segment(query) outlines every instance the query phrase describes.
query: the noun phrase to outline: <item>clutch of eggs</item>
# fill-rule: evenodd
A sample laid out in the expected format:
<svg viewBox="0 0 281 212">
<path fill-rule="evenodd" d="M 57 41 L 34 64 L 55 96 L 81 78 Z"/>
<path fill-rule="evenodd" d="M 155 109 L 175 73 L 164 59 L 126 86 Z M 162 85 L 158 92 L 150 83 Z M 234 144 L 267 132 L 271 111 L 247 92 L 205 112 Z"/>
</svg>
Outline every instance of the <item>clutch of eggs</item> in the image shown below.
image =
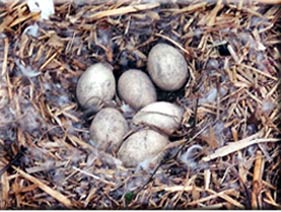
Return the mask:
<svg viewBox="0 0 281 212">
<path fill-rule="evenodd" d="M 123 101 L 137 111 L 132 120 L 133 125 L 145 127 L 135 132 L 124 140 L 124 136 L 130 131 L 129 126 L 127 121 L 118 109 L 110 108 L 101 109 L 96 115 L 91 123 L 90 130 L 91 139 L 94 145 L 99 149 L 105 151 L 115 152 L 126 167 L 133 167 L 137 166 L 144 161 L 157 160 L 162 158 L 165 147 L 169 142 L 169 136 L 175 132 L 179 127 L 183 118 L 184 109 L 175 104 L 163 101 L 157 102 L 156 86 L 166 91 L 174 91 L 181 88 L 186 82 L 189 75 L 187 68 L 187 64 L 183 55 L 175 48 L 166 44 L 158 44 L 149 51 L 147 66 L 148 74 L 141 70 L 135 69 L 130 69 L 124 72 L 119 79 L 117 86 L 118 94 Z M 112 100 L 116 93 L 116 85 L 115 78 L 113 74 L 113 69 L 108 63 L 98 63 L 91 66 L 83 73 L 78 82 L 76 92 L 77 99 L 81 106 L 85 109 L 98 106 L 105 102 Z"/>
</svg>

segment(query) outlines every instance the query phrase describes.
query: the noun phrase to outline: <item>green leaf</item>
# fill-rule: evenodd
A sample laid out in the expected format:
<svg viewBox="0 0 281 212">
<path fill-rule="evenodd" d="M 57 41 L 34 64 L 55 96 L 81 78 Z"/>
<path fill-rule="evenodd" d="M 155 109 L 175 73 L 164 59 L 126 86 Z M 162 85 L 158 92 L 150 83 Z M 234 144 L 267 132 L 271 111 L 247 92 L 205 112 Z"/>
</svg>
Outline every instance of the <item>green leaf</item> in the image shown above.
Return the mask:
<svg viewBox="0 0 281 212">
<path fill-rule="evenodd" d="M 134 197 L 134 193 L 131 191 L 130 191 L 125 194 L 125 198 L 126 204 L 128 204 L 132 201 Z"/>
</svg>

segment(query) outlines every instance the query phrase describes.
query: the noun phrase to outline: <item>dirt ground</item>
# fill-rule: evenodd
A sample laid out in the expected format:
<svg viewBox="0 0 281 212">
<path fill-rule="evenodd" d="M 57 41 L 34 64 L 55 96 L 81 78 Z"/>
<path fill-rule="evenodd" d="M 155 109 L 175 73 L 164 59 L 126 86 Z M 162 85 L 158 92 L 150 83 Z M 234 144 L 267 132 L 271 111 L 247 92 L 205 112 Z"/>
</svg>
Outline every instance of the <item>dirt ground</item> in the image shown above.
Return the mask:
<svg viewBox="0 0 281 212">
<path fill-rule="evenodd" d="M 105 3 L 63 1 L 55 4 L 55 14 L 48 20 L 40 21 L 38 13 L 31 13 L 26 3 L 19 1 L 0 5 L 0 209 L 59 209 L 63 208 L 98 209 L 248 209 L 252 208 L 269 209 L 281 208 L 280 157 L 280 95 L 280 28 L 281 6 L 250 1 L 205 1 L 197 0 L 192 2 L 166 3 L 143 1 L 109 1 Z M 180 50 L 187 60 L 190 76 L 185 86 L 176 92 L 166 92 L 157 88 L 158 100 L 173 102 L 182 106 L 185 110 L 180 129 L 170 137 L 171 141 L 163 153 L 164 159 L 149 170 L 125 168 L 115 155 L 100 151 L 90 144 L 89 127 L 94 114 L 84 110 L 78 105 L 75 94 L 77 81 L 87 67 L 97 62 L 109 62 L 114 68 L 114 74 L 117 80 L 124 71 L 130 68 L 137 68 L 147 72 L 146 65 L 149 50 L 156 44 L 161 42 L 170 44 Z M 117 96 L 113 99 L 117 109 L 124 108 L 124 103 Z"/>
</svg>

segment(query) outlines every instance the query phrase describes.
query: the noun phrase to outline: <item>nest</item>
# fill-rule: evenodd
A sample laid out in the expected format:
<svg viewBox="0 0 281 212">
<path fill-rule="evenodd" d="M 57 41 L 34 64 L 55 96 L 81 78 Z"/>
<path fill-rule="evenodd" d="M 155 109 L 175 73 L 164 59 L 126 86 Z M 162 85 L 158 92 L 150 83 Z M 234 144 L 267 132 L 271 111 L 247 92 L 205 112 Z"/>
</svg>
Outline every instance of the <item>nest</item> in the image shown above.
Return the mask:
<svg viewBox="0 0 281 212">
<path fill-rule="evenodd" d="M 39 21 L 40 14 L 30 12 L 26 3 L 18 1 L 1 5 L 0 14 L 0 74 L 0 151 L 2 156 L 0 160 L 0 208 L 37 209 L 41 208 L 148 209 L 170 209 L 207 208 L 218 209 L 281 208 L 280 167 L 281 158 L 278 143 L 280 139 L 280 99 L 278 93 L 280 82 L 280 21 L 281 11 L 279 5 L 269 5 L 257 2 L 223 2 L 199 1 L 167 3 L 143 1 L 128 2 L 124 1 L 114 1 L 96 4 L 91 1 L 80 3 L 63 1 L 55 4 L 55 13 L 49 20 Z M 171 142 L 165 150 L 163 160 L 150 171 L 128 169 L 113 155 L 98 150 L 89 143 L 89 127 L 91 120 L 78 105 L 75 95 L 76 82 L 86 68 L 96 62 L 108 62 L 114 67 L 116 79 L 128 68 L 137 68 L 146 71 L 146 61 L 149 50 L 160 41 L 177 47 L 186 57 L 191 75 L 185 87 L 176 92 L 165 92 L 158 90 L 159 100 L 175 102 L 186 109 L 181 127 L 171 138 Z"/>
</svg>

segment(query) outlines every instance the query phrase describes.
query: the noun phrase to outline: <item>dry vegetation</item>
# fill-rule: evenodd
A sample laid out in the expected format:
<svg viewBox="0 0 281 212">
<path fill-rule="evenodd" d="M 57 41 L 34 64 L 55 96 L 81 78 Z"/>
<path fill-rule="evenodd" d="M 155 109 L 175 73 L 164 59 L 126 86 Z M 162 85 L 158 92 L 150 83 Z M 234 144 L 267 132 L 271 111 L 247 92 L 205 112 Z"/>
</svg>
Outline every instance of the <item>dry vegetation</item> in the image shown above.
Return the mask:
<svg viewBox="0 0 281 212">
<path fill-rule="evenodd" d="M 77 4 L 68 2 L 56 4 L 56 13 L 48 20 L 38 21 L 39 15 L 30 13 L 26 4 L 18 1 L 0 6 L 0 150 L 1 154 L 0 199 L 1 208 L 131 208 L 226 208 L 238 209 L 257 208 L 281 208 L 280 167 L 281 157 L 278 145 L 280 130 L 278 87 L 280 83 L 280 21 L 281 11 L 280 6 L 251 2 L 224 3 L 198 0 L 187 4 L 129 3 L 117 1 L 106 4 Z M 88 128 L 93 115 L 88 111 L 83 111 L 76 102 L 75 89 L 78 78 L 88 66 L 98 61 L 106 61 L 114 66 L 116 79 L 127 68 L 138 68 L 145 71 L 148 52 L 157 42 L 165 42 L 173 45 L 180 49 L 189 63 L 190 78 L 185 87 L 175 93 L 158 90 L 159 99 L 178 103 L 186 109 L 181 128 L 171 138 L 172 142 L 166 149 L 164 159 L 151 171 L 127 169 L 112 155 L 99 151 L 90 145 Z M 121 106 L 120 101 L 116 98 L 117 106 Z"/>
</svg>

